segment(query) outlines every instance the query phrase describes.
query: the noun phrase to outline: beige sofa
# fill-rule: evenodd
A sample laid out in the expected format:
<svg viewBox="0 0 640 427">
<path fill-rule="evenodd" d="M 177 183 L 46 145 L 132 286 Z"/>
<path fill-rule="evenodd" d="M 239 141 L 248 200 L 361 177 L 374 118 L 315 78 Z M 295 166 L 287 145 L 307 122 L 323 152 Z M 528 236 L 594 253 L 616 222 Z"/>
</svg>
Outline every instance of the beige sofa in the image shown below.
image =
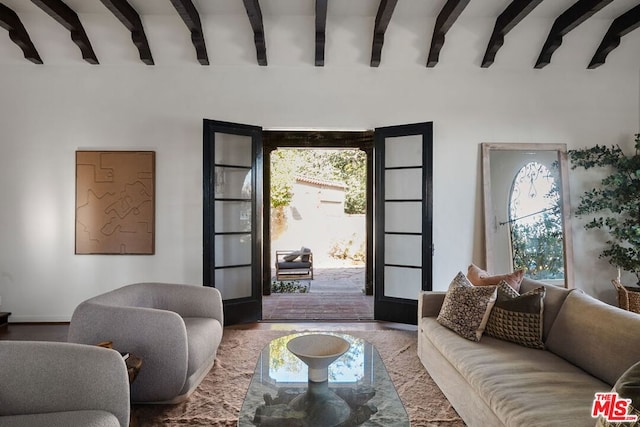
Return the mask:
<svg viewBox="0 0 640 427">
<path fill-rule="evenodd" d="M 441 325 L 436 320 L 446 292 L 422 292 L 419 299 L 418 318 L 418 355 L 430 375 L 468 426 L 595 426 L 595 420 L 590 416 L 595 392 L 608 392 L 623 372 L 640 360 L 640 315 L 622 310 L 599 301 L 578 290 L 568 290 L 534 281 L 525 278 L 519 291 L 523 293 L 540 286 L 545 286 L 543 321 L 543 338 L 545 350 L 532 349 L 484 335 L 479 343 L 468 340 Z"/>
</svg>

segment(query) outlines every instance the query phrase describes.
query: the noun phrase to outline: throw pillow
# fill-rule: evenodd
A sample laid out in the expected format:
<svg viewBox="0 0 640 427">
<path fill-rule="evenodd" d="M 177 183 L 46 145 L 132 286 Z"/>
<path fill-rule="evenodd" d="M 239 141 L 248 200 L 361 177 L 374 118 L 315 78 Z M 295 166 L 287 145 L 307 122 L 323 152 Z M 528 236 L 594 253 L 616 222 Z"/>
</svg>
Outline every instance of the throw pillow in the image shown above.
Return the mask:
<svg viewBox="0 0 640 427">
<path fill-rule="evenodd" d="M 291 262 L 292 262 L 301 255 L 301 252 L 299 251 L 294 251 L 289 254 L 284 256 L 283 257 L 284 261 Z"/>
<path fill-rule="evenodd" d="M 307 248 L 303 246 L 300 251 L 301 255 L 301 261 L 304 262 L 309 262 L 310 260 L 311 249 Z"/>
<path fill-rule="evenodd" d="M 515 291 L 519 291 L 521 283 L 524 277 L 525 270 L 523 269 L 511 273 L 496 275 L 491 275 L 486 271 L 471 263 L 468 268 L 467 276 L 469 280 L 473 285 L 477 286 L 498 285 L 503 280 L 507 282 Z"/>
<path fill-rule="evenodd" d="M 480 341 L 496 297 L 496 286 L 475 287 L 471 284 L 462 272 L 459 272 L 452 281 L 445 296 L 440 312 L 437 318 L 438 322 L 457 333 L 463 337 L 473 341 Z"/>
<path fill-rule="evenodd" d="M 640 423 L 640 361 L 632 366 L 620 376 L 616 383 L 611 391 L 617 393 L 620 399 L 631 399 L 627 407 L 627 415 L 636 416 L 637 422 L 614 422 L 608 421 L 601 415 L 598 416 L 596 427 L 637 427 Z"/>
<path fill-rule="evenodd" d="M 485 333 L 490 336 L 507 341 L 513 342 L 531 348 L 544 349 L 544 344 L 542 340 L 543 324 L 543 302 L 546 291 L 544 287 L 540 287 L 520 295 L 505 281 L 501 281 L 497 288 L 497 297 L 485 329 Z"/>
</svg>

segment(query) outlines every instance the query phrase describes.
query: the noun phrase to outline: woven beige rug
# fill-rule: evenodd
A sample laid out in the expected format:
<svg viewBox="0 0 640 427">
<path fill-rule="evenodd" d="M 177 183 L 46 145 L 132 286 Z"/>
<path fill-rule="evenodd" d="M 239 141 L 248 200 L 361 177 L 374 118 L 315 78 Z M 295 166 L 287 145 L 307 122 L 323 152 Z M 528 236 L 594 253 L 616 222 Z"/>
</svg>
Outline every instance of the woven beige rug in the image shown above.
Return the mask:
<svg viewBox="0 0 640 427">
<path fill-rule="evenodd" d="M 260 352 L 272 339 L 292 333 L 292 331 L 238 330 L 225 330 L 214 367 L 186 402 L 175 405 L 135 405 L 132 411 L 134 423 L 140 426 L 236 426 L 240 409 Z M 437 426 L 460 427 L 465 425 L 430 377 L 417 357 L 417 331 L 341 331 L 364 339 L 374 344 L 381 356 L 410 418 L 412 426 Z"/>
</svg>

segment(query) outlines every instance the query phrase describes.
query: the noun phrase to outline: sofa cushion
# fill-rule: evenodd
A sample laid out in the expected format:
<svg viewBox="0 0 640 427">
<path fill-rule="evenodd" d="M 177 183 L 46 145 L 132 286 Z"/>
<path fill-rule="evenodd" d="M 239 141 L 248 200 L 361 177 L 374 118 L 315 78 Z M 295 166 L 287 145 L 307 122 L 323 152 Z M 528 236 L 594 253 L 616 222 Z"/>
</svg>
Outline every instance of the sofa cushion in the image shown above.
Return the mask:
<svg viewBox="0 0 640 427">
<path fill-rule="evenodd" d="M 473 285 L 478 286 L 498 285 L 503 280 L 507 282 L 514 290 L 519 291 L 521 283 L 524 277 L 524 270 L 520 270 L 505 274 L 493 275 L 473 264 L 468 267 L 467 277 Z"/>
<path fill-rule="evenodd" d="M 475 287 L 469 282 L 462 272 L 459 272 L 451 283 L 446 294 L 439 314 L 437 318 L 438 322 L 457 333 L 461 336 L 470 340 L 476 341 L 480 340 L 496 297 L 496 287 Z"/>
<path fill-rule="evenodd" d="M 303 262 L 309 262 L 310 260 L 311 249 L 307 248 L 303 246 L 300 250 L 301 254 L 300 260 Z"/>
<path fill-rule="evenodd" d="M 546 348 L 609 384 L 613 385 L 622 374 L 626 370 L 640 359 L 640 315 L 617 308 L 602 302 L 585 294 L 581 291 L 573 291 L 568 295 L 555 320 L 545 343 Z"/>
<path fill-rule="evenodd" d="M 549 332 L 555 320 L 560 309 L 566 298 L 574 290 L 566 289 L 566 288 L 544 283 L 534 280 L 525 277 L 521 284 L 520 293 L 525 293 L 544 285 L 545 290 L 543 314 L 543 341 L 546 341 Z"/>
<path fill-rule="evenodd" d="M 5 427 L 67 427 L 72 426 L 95 427 L 121 427 L 117 417 L 108 412 L 99 410 L 82 410 L 80 411 L 70 411 L 47 413 L 23 415 L 5 416 L 0 418 L 0 426 Z"/>
<path fill-rule="evenodd" d="M 308 269 L 312 266 L 310 262 L 295 261 L 289 262 L 285 261 L 283 262 L 278 262 L 278 268 L 282 270 L 299 270 Z"/>
<path fill-rule="evenodd" d="M 462 339 L 450 330 L 441 326 L 435 319 L 429 317 L 420 319 L 419 329 L 447 360 L 468 382 L 470 389 L 468 393 L 482 398 L 505 426 L 577 426 L 592 425 L 596 422 L 590 415 L 595 392 L 608 391 L 611 387 L 549 351 L 532 349 L 485 335 L 480 343 Z"/>
<path fill-rule="evenodd" d="M 209 359 L 215 355 L 223 333 L 223 328 L 218 320 L 210 318 L 190 318 L 183 318 L 185 324 L 188 340 L 188 358 L 187 377 L 189 377 Z"/>
<path fill-rule="evenodd" d="M 294 251 L 289 254 L 284 256 L 283 255 L 283 260 L 287 262 L 292 262 L 301 255 L 301 252 L 299 251 Z"/>
<path fill-rule="evenodd" d="M 497 297 L 486 326 L 485 333 L 496 338 L 512 342 L 528 347 L 540 349 L 545 348 L 542 339 L 543 321 L 543 299 L 545 295 L 545 287 L 540 287 L 520 295 L 509 285 L 504 280 L 497 286 Z"/>
</svg>

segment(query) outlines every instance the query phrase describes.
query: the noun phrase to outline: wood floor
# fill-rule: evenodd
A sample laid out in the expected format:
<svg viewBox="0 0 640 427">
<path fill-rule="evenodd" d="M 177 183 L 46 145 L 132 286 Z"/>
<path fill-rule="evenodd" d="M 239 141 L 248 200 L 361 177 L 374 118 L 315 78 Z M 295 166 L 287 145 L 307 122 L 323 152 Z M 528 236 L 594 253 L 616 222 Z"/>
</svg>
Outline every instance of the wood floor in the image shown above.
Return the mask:
<svg viewBox="0 0 640 427">
<path fill-rule="evenodd" d="M 291 322 L 261 322 L 229 326 L 224 329 L 255 330 L 303 330 L 316 331 L 381 330 L 417 330 L 416 326 L 388 322 L 368 321 L 346 322 L 324 322 L 320 321 L 310 322 L 305 322 L 293 321 Z M 63 342 L 67 340 L 68 327 L 68 323 L 13 323 L 4 328 L 0 329 L 0 340 L 24 340 L 47 341 L 59 341 Z"/>
</svg>

